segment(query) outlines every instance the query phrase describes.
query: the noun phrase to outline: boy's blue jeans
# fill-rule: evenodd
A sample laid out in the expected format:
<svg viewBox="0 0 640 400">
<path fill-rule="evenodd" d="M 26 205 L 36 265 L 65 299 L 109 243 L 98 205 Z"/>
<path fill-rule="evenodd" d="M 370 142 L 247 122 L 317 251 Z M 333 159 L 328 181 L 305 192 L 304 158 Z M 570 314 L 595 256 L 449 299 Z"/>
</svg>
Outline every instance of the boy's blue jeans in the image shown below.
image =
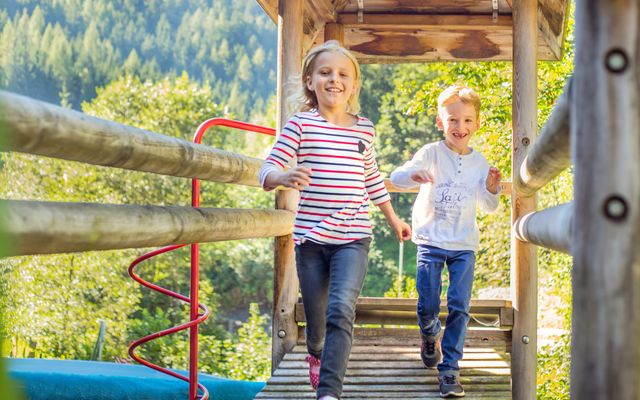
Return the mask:
<svg viewBox="0 0 640 400">
<path fill-rule="evenodd" d="M 368 254 L 371 238 L 367 238 L 339 245 L 328 245 L 307 241 L 295 248 L 296 262 L 306 319 L 306 340 L 309 353 L 321 359 L 320 382 L 317 391 L 317 398 L 328 394 L 339 399 L 342 392 L 343 382 L 351 349 L 356 301 L 363 286 L 365 274 L 368 266 Z"/>
<path fill-rule="evenodd" d="M 418 293 L 417 313 L 421 334 L 429 336 L 435 336 L 441 331 L 441 326 L 438 316 L 440 309 L 440 298 L 442 287 L 442 272 L 446 262 L 449 272 L 449 285 L 447 296 L 448 315 L 446 321 L 446 327 L 442 341 L 443 360 L 437 367 L 441 375 L 448 374 L 459 375 L 458 361 L 462 358 L 467 325 L 469 318 L 470 300 L 474 275 L 475 255 L 474 251 L 467 250 L 461 251 L 452 251 L 426 245 L 419 245 L 417 257 L 417 280 L 416 284 Z"/>
</svg>

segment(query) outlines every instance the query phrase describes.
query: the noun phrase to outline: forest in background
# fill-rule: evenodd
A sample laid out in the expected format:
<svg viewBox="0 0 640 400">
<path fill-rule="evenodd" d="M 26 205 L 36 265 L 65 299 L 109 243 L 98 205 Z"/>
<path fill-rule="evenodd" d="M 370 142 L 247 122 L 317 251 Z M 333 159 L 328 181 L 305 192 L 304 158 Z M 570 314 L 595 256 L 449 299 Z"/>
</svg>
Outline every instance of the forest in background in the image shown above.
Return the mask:
<svg viewBox="0 0 640 400">
<path fill-rule="evenodd" d="M 243 119 L 265 111 L 265 100 L 275 93 L 276 69 L 276 31 L 273 23 L 261 10 L 256 1 L 210 0 L 59 0 L 45 2 L 34 0 L 4 0 L 0 9 L 0 87 L 46 101 L 79 109 L 82 102 L 91 100 L 96 94 L 96 88 L 101 87 L 126 74 L 154 80 L 170 76 L 181 76 L 184 70 L 195 80 L 212 88 L 215 102 L 224 104 L 228 112 Z"/>
<path fill-rule="evenodd" d="M 189 140 L 198 123 L 212 116 L 229 115 L 270 126 L 275 126 L 275 26 L 252 1 L 149 1 L 142 10 L 134 1 L 109 2 L 60 0 L 37 6 L 35 1 L 11 1 L 0 14 L 0 88 L 80 109 L 85 113 Z M 104 358 L 126 357 L 126 344 L 136 338 L 184 321 L 185 307 L 139 287 L 126 274 L 127 265 L 145 250 L 132 250 L 11 258 L 0 261 L 1 287 L 7 337 L 2 349 L 4 355 L 90 359 L 101 319 L 108 322 Z M 471 144 L 510 177 L 511 69 L 510 63 L 434 63 L 423 64 L 363 66 L 362 114 L 376 123 L 378 163 L 386 176 L 425 143 L 441 138 L 435 126 L 435 97 L 448 84 L 463 81 L 477 89 L 483 100 L 483 127 Z M 201 301 L 212 308 L 212 316 L 201 330 L 202 370 L 238 379 L 266 379 L 270 369 L 268 318 L 272 292 L 272 240 L 263 239 L 202 245 Z M 1 198 L 129 204 L 188 205 L 190 201 L 189 180 L 91 166 L 13 153 L 1 153 L 0 190 Z M 570 283 L 571 258 L 542 248 L 539 252 L 540 278 L 540 325 L 558 328 L 565 333 L 540 353 L 539 399 L 568 398 L 568 333 L 572 299 L 564 290 Z M 509 297 L 509 199 L 503 196 L 498 213 L 480 214 L 481 244 L 478 254 L 474 297 Z M 392 238 L 380 213 L 374 212 L 375 236 L 363 296 L 397 296 L 398 243 Z M 207 183 L 203 185 L 203 207 L 272 208 L 273 196 L 255 189 Z M 542 126 L 572 69 L 571 32 L 562 63 L 539 63 L 539 121 Z M 140 266 L 141 275 L 181 293 L 188 292 L 188 251 L 179 251 Z M 273 140 L 265 137 L 240 135 L 224 128 L 205 136 L 206 145 L 255 156 L 262 156 Z M 186 337 L 178 335 L 145 346 L 142 355 L 175 368 L 186 367 Z M 571 198 L 571 171 L 566 172 L 545 188 L 539 197 L 539 208 L 560 204 Z M 407 242 L 404 249 L 404 278 L 401 296 L 415 296 L 415 246 Z M 408 222 L 413 194 L 392 194 L 395 209 Z M 69 43 L 69 58 L 54 58 L 53 32 L 63 32 Z M 118 57 L 101 57 L 95 66 L 86 49 L 102 44 Z M 244 313 L 246 322 L 239 331 L 229 328 L 229 314 Z M 234 49 L 224 62 L 213 61 L 210 55 L 225 45 Z M 182 28 L 201 41 L 175 47 Z M 244 69 L 243 53 L 253 66 L 260 48 L 265 58 L 259 68 Z M 212 16 L 206 28 L 186 21 L 200 19 L 203 14 Z M 124 68 L 134 49 L 140 68 Z M 144 31 L 123 35 L 124 26 L 140 28 L 145 20 Z M 171 27 L 165 36 L 156 35 L 164 21 Z M 155 51 L 144 52 L 144 41 L 155 43 Z M 192 64 L 184 54 L 203 54 Z M 258 75 L 265 89 L 254 85 Z M 33 41 L 50 45 L 30 47 Z M 240 77 L 250 70 L 252 80 Z"/>
</svg>

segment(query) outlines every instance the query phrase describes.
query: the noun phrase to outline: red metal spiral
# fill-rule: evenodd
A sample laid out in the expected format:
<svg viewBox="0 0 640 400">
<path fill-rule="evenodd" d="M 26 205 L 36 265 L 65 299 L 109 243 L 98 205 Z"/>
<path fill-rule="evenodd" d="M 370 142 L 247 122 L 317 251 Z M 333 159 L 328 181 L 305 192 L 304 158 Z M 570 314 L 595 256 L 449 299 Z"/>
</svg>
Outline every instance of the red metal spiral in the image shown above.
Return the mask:
<svg viewBox="0 0 640 400">
<path fill-rule="evenodd" d="M 135 341 L 129 347 L 129 354 L 136 361 L 150 368 L 182 380 L 189 382 L 189 400 L 199 399 L 206 400 L 210 397 L 207 389 L 197 381 L 198 359 L 198 325 L 208 318 L 210 313 L 207 307 L 199 303 L 198 299 L 199 277 L 199 243 L 191 244 L 190 298 L 144 280 L 135 273 L 135 267 L 141 262 L 158 255 L 186 246 L 186 244 L 168 246 L 142 255 L 132 262 L 128 269 L 130 276 L 142 285 L 159 292 L 190 304 L 190 321 L 186 323 L 158 332 L 153 333 Z M 190 329 L 190 347 L 189 376 L 187 377 L 169 369 L 159 366 L 141 358 L 135 354 L 135 348 L 147 342 L 186 329 Z M 216 126 L 223 126 L 275 136 L 275 130 L 271 128 L 223 118 L 213 118 L 204 122 L 198 127 L 194 136 L 193 142 L 200 144 L 204 133 L 210 128 Z M 200 207 L 200 179 L 192 179 L 192 207 Z M 198 398 L 198 389 L 202 391 L 202 396 Z"/>
</svg>

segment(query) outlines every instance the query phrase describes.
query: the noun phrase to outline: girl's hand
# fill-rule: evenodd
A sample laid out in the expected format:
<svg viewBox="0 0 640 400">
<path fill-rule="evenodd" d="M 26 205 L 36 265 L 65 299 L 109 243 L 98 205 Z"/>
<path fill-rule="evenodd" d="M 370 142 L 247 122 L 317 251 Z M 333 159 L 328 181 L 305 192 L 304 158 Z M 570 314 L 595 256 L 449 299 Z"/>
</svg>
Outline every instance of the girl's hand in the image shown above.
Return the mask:
<svg viewBox="0 0 640 400">
<path fill-rule="evenodd" d="M 280 185 L 294 189 L 301 190 L 308 186 L 311 182 L 311 177 L 312 169 L 300 166 L 295 166 L 297 167 L 292 168 L 287 171 L 282 173 L 278 180 Z"/>
<path fill-rule="evenodd" d="M 406 223 L 398 218 L 392 226 L 396 233 L 396 235 L 399 241 L 402 241 L 411 239 L 411 226 Z"/>
<path fill-rule="evenodd" d="M 499 170 L 492 166 L 489 169 L 486 181 L 486 188 L 490 193 L 497 194 L 501 181 L 501 174 Z"/>
<path fill-rule="evenodd" d="M 429 173 L 425 170 L 420 169 L 422 170 L 418 170 L 411 173 L 410 178 L 415 182 L 422 184 L 426 183 L 433 182 L 433 179 Z"/>
</svg>

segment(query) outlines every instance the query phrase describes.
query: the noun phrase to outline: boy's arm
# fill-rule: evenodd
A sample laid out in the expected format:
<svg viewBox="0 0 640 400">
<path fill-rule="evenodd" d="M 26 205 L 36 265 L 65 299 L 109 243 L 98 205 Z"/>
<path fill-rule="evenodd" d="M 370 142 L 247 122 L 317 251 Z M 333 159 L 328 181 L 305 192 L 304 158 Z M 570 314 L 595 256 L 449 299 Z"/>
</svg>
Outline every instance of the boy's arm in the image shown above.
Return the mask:
<svg viewBox="0 0 640 400">
<path fill-rule="evenodd" d="M 391 201 L 387 201 L 383 203 L 377 205 L 383 213 L 387 221 L 393 230 L 394 230 L 399 241 L 409 240 L 411 237 L 411 227 L 397 216 L 392 206 Z"/>
<path fill-rule="evenodd" d="M 481 184 L 478 198 L 482 209 L 490 212 L 496 210 L 499 204 L 499 200 L 501 177 L 500 171 L 491 165 L 488 170 L 486 177 Z"/>
<path fill-rule="evenodd" d="M 392 172 L 390 176 L 390 179 L 393 184 L 399 188 L 408 189 L 416 187 L 422 184 L 433 180 L 426 168 L 425 158 L 427 150 L 427 146 L 423 146 L 413 157 L 412 160 L 408 161 L 403 165 Z"/>
</svg>

